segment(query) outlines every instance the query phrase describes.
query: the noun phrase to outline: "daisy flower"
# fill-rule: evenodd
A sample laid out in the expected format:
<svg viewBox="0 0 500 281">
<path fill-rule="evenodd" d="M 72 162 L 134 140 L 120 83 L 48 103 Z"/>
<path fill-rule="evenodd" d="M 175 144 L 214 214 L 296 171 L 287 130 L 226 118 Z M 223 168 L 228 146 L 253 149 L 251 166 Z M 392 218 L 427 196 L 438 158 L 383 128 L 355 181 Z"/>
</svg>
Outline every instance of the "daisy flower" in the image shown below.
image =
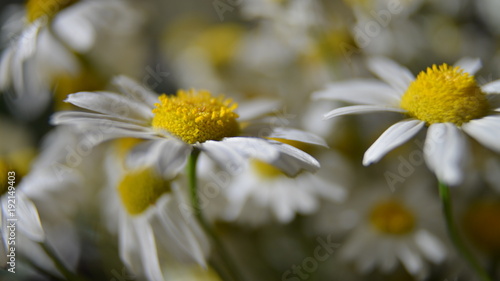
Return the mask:
<svg viewBox="0 0 500 281">
<path fill-rule="evenodd" d="M 296 129 L 274 126 L 275 118 L 262 118 L 253 122 L 248 118 L 261 115 L 274 109 L 274 104 L 253 102 L 250 107 L 241 106 L 240 111 L 241 116 L 236 113 L 237 104 L 221 96 L 215 98 L 207 91 L 191 90 L 187 91 L 179 90 L 177 95 L 163 95 L 159 96 L 124 76 L 115 79 L 115 83 L 125 95 L 111 92 L 82 92 L 69 95 L 66 101 L 80 107 L 95 112 L 84 112 L 70 111 L 56 113 L 52 119 L 52 124 L 69 124 L 88 127 L 100 128 L 103 132 L 102 141 L 113 138 L 130 137 L 147 139 L 147 141 L 136 146 L 129 154 L 127 161 L 130 167 L 153 165 L 167 178 L 175 176 L 185 164 L 191 151 L 201 151 L 221 167 L 234 173 L 248 165 L 247 158 L 253 158 L 273 165 L 292 177 L 304 169 L 313 172 L 319 168 L 319 162 L 308 154 L 292 146 L 272 139 L 273 138 L 284 139 L 325 146 L 324 140 L 315 135 Z"/>
<path fill-rule="evenodd" d="M 126 74 L 131 65 L 136 69 L 138 55 L 123 52 L 130 50 L 138 51 L 137 44 L 125 41 L 137 33 L 142 20 L 138 13 L 131 8 L 125 1 L 117 1 L 67 0 L 63 1 L 51 0 L 47 1 L 35 0 L 29 0 L 23 8 L 15 5 L 11 8 L 12 12 L 6 23 L 6 37 L 10 37 L 1 57 L 0 66 L 0 90 L 14 92 L 6 99 L 14 109 L 13 113 L 25 118 L 38 116 L 46 107 L 51 99 L 51 90 L 58 87 L 59 79 L 77 78 L 92 72 L 93 77 L 99 77 L 109 71 L 114 74 L 119 69 Z M 115 44 L 126 45 L 130 48 L 117 48 Z M 124 56 L 130 56 L 130 60 L 122 61 Z M 112 69 L 116 64 L 120 64 L 118 69 Z M 92 71 L 90 66 L 97 66 Z"/>
<path fill-rule="evenodd" d="M 321 153 L 320 161 L 323 167 L 316 174 L 306 173 L 301 173 L 294 177 L 288 176 L 280 170 L 273 166 L 257 159 L 250 159 L 250 165 L 241 173 L 234 176 L 229 184 L 222 190 L 227 200 L 225 209 L 222 213 L 222 219 L 229 221 L 236 221 L 243 224 L 260 225 L 274 221 L 282 223 L 288 223 L 295 218 L 296 213 L 304 215 L 312 214 L 318 209 L 321 199 L 325 199 L 329 201 L 341 201 L 345 198 L 347 193 L 343 185 L 338 182 L 338 169 L 331 164 L 342 166 L 339 156 L 330 151 Z M 305 148 L 302 144 L 282 141 L 300 148 Z"/>
<path fill-rule="evenodd" d="M 363 79 L 329 84 L 324 90 L 312 94 L 315 99 L 332 99 L 357 104 L 332 110 L 323 116 L 327 119 L 342 115 L 379 112 L 395 112 L 404 114 L 407 118 L 398 122 L 385 131 L 365 153 L 363 160 L 365 166 L 378 161 L 387 153 L 410 139 L 426 126 L 428 130 L 424 146 L 424 154 L 427 165 L 437 176 L 440 181 L 448 185 L 459 185 L 463 180 L 462 162 L 467 155 L 467 134 L 486 147 L 498 152 L 500 151 L 500 144 L 498 140 L 500 133 L 499 97 L 500 87 L 500 79 L 479 87 L 474 75 L 481 65 L 480 60 L 464 58 L 452 66 L 445 64 L 432 66 L 423 71 L 415 78 L 409 70 L 388 59 L 379 57 L 368 59 L 368 68 L 385 82 Z"/>
<path fill-rule="evenodd" d="M 127 151 L 143 140 L 137 139 L 119 139 L 114 144 L 113 151 L 106 160 L 106 173 L 109 177 L 107 187 L 103 190 L 102 195 L 106 224 L 111 232 L 118 235 L 119 243 L 119 251 L 121 259 L 134 274 L 145 276 L 149 280 L 164 280 L 162 269 L 165 255 L 186 263 L 196 263 L 206 268 L 206 257 L 209 250 L 209 242 L 202 229 L 197 223 L 195 217 L 181 208 L 188 204 L 177 180 L 167 180 L 153 167 L 144 166 L 137 169 L 127 170 L 123 163 Z"/>
</svg>

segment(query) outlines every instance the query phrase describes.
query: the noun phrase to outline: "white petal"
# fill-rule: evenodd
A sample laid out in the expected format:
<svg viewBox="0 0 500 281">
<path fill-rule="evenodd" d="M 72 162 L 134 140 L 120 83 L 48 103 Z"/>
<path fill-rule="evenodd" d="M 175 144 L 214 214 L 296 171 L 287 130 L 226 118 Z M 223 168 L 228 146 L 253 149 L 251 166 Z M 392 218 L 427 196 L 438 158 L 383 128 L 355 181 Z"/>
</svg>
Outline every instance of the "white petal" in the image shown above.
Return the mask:
<svg viewBox="0 0 500 281">
<path fill-rule="evenodd" d="M 159 262 L 157 250 L 156 243 L 152 228 L 148 221 L 140 219 L 136 221 L 136 225 L 135 230 L 139 239 L 135 242 L 139 244 L 139 249 L 141 257 L 142 262 L 144 266 L 145 275 L 148 277 L 148 280 L 159 281 L 164 281 L 163 276 Z"/>
<path fill-rule="evenodd" d="M 140 121 L 135 120 L 122 117 L 115 117 L 104 114 L 87 112 L 71 111 L 63 111 L 55 113 L 51 116 L 50 123 L 54 125 L 62 125 L 66 124 L 77 125 L 85 125 L 99 127 L 104 131 L 111 127 L 121 128 L 128 129 L 132 131 L 143 132 L 148 132 L 152 131 L 152 128 L 142 125 Z"/>
<path fill-rule="evenodd" d="M 425 230 L 419 230 L 415 238 L 416 243 L 420 248 L 423 254 L 430 260 L 435 263 L 440 263 L 445 259 L 446 255 L 446 250 L 443 244 L 432 234 Z"/>
<path fill-rule="evenodd" d="M 472 120 L 469 122 L 462 125 L 462 129 L 469 135 L 486 147 L 500 153 L 500 115 L 492 115 L 480 119 Z"/>
<path fill-rule="evenodd" d="M 320 164 L 315 158 L 299 149 L 289 145 L 282 143 L 273 141 L 276 149 L 280 152 L 279 157 L 275 160 L 270 162 L 265 161 L 279 168 L 289 176 L 296 176 L 300 171 L 305 170 L 312 172 L 316 172 L 320 168 Z"/>
<path fill-rule="evenodd" d="M 271 138 L 276 138 L 289 140 L 293 140 L 305 143 L 319 145 L 324 147 L 328 147 L 324 139 L 314 134 L 300 130 L 291 128 L 279 127 L 275 127 L 277 128 L 273 128 L 269 135 L 265 136 Z"/>
<path fill-rule="evenodd" d="M 0 60 L 0 89 L 1 89 L 5 91 L 11 85 L 12 81 L 12 75 L 11 66 L 15 51 L 15 48 L 11 47 L 3 51 L 3 53 Z"/>
<path fill-rule="evenodd" d="M 43 22 L 42 18 L 30 24 L 28 28 L 24 30 L 20 36 L 19 41 L 17 52 L 19 55 L 22 61 L 30 57 L 34 54 L 36 48 L 37 42 L 37 37 L 41 27 L 42 27 Z"/>
<path fill-rule="evenodd" d="M 479 58 L 475 58 L 465 57 L 455 63 L 454 66 L 458 66 L 471 75 L 474 75 L 482 66 L 481 60 Z"/>
<path fill-rule="evenodd" d="M 500 80 L 496 80 L 488 83 L 482 86 L 481 85 L 481 90 L 486 93 L 489 94 L 500 94 Z"/>
<path fill-rule="evenodd" d="M 19 217 L 18 224 L 19 222 L 19 229 L 28 237 L 33 241 L 42 242 L 45 238 L 45 234 L 41 224 L 37 208 L 30 199 L 26 197 L 22 192 L 18 192 L 16 200 L 17 206 L 17 214 Z"/>
<path fill-rule="evenodd" d="M 255 158 L 267 162 L 273 161 L 278 157 L 279 153 L 274 145 L 273 145 L 266 140 L 258 138 L 247 137 L 235 137 L 231 138 L 226 138 L 221 141 L 208 141 L 198 145 L 204 152 L 222 168 L 234 174 L 239 173 L 241 168 L 246 166 L 249 158 Z"/>
<path fill-rule="evenodd" d="M 421 270 L 423 266 L 423 262 L 420 256 L 407 246 L 409 245 L 402 244 L 398 246 L 398 255 L 401 261 L 406 269 L 410 274 L 415 275 Z"/>
<path fill-rule="evenodd" d="M 328 119 L 339 116 L 351 114 L 359 114 L 379 112 L 397 112 L 402 113 L 406 111 L 404 109 L 386 106 L 372 105 L 356 105 L 352 106 L 348 106 L 335 109 L 325 114 L 323 118 Z"/>
<path fill-rule="evenodd" d="M 386 130 L 372 145 L 364 154 L 363 163 L 366 166 L 379 161 L 386 154 L 390 151 L 406 142 L 411 138 L 417 134 L 423 127 L 426 123 L 419 120 L 415 120 L 407 120 L 401 121 L 393 125 Z"/>
<path fill-rule="evenodd" d="M 133 225 L 131 220 L 123 209 L 118 215 L 119 225 L 119 252 L 120 258 L 124 263 L 132 272 L 136 274 L 142 271 L 142 263 L 140 259 L 137 240 L 138 242 L 141 238 L 137 236 L 135 229 L 135 225 Z"/>
<path fill-rule="evenodd" d="M 191 147 L 181 141 L 171 138 L 173 139 L 166 139 L 150 140 L 137 145 L 131 150 L 126 159 L 126 163 L 129 168 L 134 169 L 146 166 L 154 166 L 162 174 L 164 178 L 171 178 L 177 175 L 184 166 L 189 154 L 191 151 Z"/>
<path fill-rule="evenodd" d="M 52 25 L 55 32 L 65 43 L 78 52 L 85 53 L 89 51 L 94 46 L 97 35 L 90 21 L 83 15 L 76 10 L 78 9 L 69 9 L 64 13 L 60 13 L 55 18 Z"/>
<path fill-rule="evenodd" d="M 150 120 L 153 116 L 152 109 L 142 104 L 135 102 L 128 98 L 118 94 L 110 92 L 80 92 L 75 94 L 70 94 L 65 101 L 73 104 L 79 107 L 93 111 L 106 114 L 117 117 L 121 117 L 133 119 L 146 120 Z"/>
<path fill-rule="evenodd" d="M 328 99 L 342 101 L 355 104 L 386 105 L 392 105 L 396 106 L 399 104 L 400 100 L 399 96 L 393 88 L 386 84 L 377 80 L 361 79 L 354 80 L 350 80 L 345 82 L 332 83 L 326 86 L 325 90 L 314 92 L 312 96 L 313 99 Z"/>
<path fill-rule="evenodd" d="M 437 123 L 431 125 L 428 130 L 424 148 L 424 154 L 426 162 L 430 169 L 434 171 L 439 180 L 447 184 L 452 186 L 460 184 L 463 178 L 463 173 L 462 169 L 463 161 L 466 155 L 466 141 L 465 136 L 454 124 L 448 123 Z"/>
<path fill-rule="evenodd" d="M 405 93 L 409 85 L 415 78 L 411 72 L 406 68 L 389 59 L 382 57 L 374 57 L 367 60 L 368 67 L 372 72 L 389 84 L 401 95 Z"/>
<path fill-rule="evenodd" d="M 122 93 L 126 94 L 130 98 L 140 102 L 146 105 L 150 108 L 154 108 L 154 104 L 158 102 L 158 94 L 157 94 L 146 87 L 138 83 L 134 80 L 124 75 L 120 75 L 113 78 L 112 83 L 120 89 Z"/>
<path fill-rule="evenodd" d="M 282 103 L 280 101 L 273 99 L 268 99 L 260 98 L 255 100 L 247 101 L 244 103 L 240 103 L 238 108 L 237 108 L 236 112 L 239 116 L 239 120 L 243 121 L 248 120 L 254 119 L 261 116 L 274 112 L 278 112 L 279 107 Z"/>
</svg>

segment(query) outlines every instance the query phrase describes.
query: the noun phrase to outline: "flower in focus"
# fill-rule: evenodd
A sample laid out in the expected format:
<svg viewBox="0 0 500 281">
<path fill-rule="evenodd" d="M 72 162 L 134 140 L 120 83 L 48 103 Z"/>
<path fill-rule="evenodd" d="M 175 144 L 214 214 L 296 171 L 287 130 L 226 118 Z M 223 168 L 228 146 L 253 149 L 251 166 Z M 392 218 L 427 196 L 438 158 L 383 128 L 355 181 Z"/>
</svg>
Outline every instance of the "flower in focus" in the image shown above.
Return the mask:
<svg viewBox="0 0 500 281">
<path fill-rule="evenodd" d="M 188 263 L 194 263 L 206 267 L 205 259 L 210 248 L 208 240 L 192 214 L 188 208 L 182 209 L 189 205 L 177 180 L 166 180 L 152 167 L 146 166 L 131 170 L 125 169 L 123 161 L 127 152 L 143 140 L 123 138 L 114 142 L 113 150 L 106 159 L 106 173 L 108 177 L 108 183 L 102 192 L 103 208 L 107 226 L 111 233 L 118 235 L 120 258 L 133 273 L 141 276 L 145 276 L 150 280 L 163 280 L 163 274 L 162 269 L 166 261 L 163 257 L 167 254 L 179 262 Z"/>
<path fill-rule="evenodd" d="M 56 113 L 52 119 L 52 124 L 70 124 L 87 127 L 104 128 L 105 132 L 102 140 L 126 137 L 142 138 L 148 140 L 132 149 L 127 160 L 129 167 L 154 166 L 167 178 L 175 176 L 184 165 L 189 154 L 194 150 L 200 150 L 224 169 L 235 171 L 249 164 L 246 159 L 251 158 L 272 164 L 292 177 L 304 169 L 313 172 L 319 168 L 319 162 L 308 154 L 294 147 L 271 139 L 273 138 L 284 139 L 325 146 L 323 139 L 309 133 L 295 129 L 275 126 L 264 118 L 252 121 L 242 115 L 253 117 L 272 110 L 273 104 L 241 109 L 241 116 L 236 113 L 236 104 L 222 96 L 214 97 L 207 91 L 180 91 L 175 95 L 169 96 L 165 94 L 159 97 L 154 93 L 123 76 L 115 79 L 116 85 L 120 87 L 124 95 L 110 92 L 83 92 L 69 95 L 67 101 L 77 106 L 94 112 L 84 112 L 70 111 Z"/>
<path fill-rule="evenodd" d="M 459 185 L 463 180 L 462 166 L 467 153 L 465 133 L 486 147 L 495 151 L 500 151 L 498 139 L 500 132 L 499 98 L 500 88 L 500 80 L 494 81 L 482 86 L 478 85 L 473 75 L 480 67 L 480 61 L 466 58 L 459 61 L 455 66 L 443 65 L 429 67 L 415 78 L 409 70 L 386 58 L 372 58 L 367 61 L 369 69 L 386 83 L 364 79 L 329 84 L 325 90 L 314 93 L 314 99 L 330 99 L 359 104 L 335 109 L 324 115 L 326 119 L 342 115 L 388 111 L 401 113 L 409 117 L 388 128 L 364 154 L 363 165 L 369 165 L 380 160 L 385 154 L 412 138 L 425 127 L 429 127 L 424 147 L 424 154 L 427 165 L 437 176 L 439 180 L 449 185 Z"/>
</svg>

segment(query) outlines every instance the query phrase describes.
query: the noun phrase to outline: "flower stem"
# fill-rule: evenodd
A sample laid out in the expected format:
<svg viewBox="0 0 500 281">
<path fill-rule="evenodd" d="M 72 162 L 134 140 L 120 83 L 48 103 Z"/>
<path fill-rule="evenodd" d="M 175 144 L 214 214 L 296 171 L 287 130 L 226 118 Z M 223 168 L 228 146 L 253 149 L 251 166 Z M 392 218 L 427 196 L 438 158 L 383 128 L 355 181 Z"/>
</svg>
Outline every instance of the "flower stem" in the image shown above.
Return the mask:
<svg viewBox="0 0 500 281">
<path fill-rule="evenodd" d="M 459 234 L 458 230 L 453 218 L 452 209 L 451 199 L 449 187 L 445 184 L 440 182 L 439 185 L 439 191 L 442 203 L 443 212 L 444 214 L 448 233 L 454 245 L 458 251 L 462 256 L 469 264 L 482 281 L 490 281 L 492 280 L 466 246 L 464 242 Z"/>
<path fill-rule="evenodd" d="M 64 276 L 65 280 L 74 281 L 84 281 L 85 279 L 77 275 L 67 268 L 64 263 L 60 260 L 56 253 L 53 250 L 47 243 L 48 242 L 39 242 L 38 244 L 40 245 L 43 250 L 49 257 L 53 262 L 58 271 Z"/>
<path fill-rule="evenodd" d="M 186 166 L 190 190 L 191 204 L 196 217 L 198 221 L 206 233 L 211 239 L 217 250 L 221 261 L 225 265 L 225 269 L 217 264 L 212 264 L 212 267 L 219 273 L 220 277 L 227 281 L 232 280 L 243 280 L 237 272 L 236 268 L 228 254 L 223 244 L 203 215 L 198 194 L 196 168 L 197 161 L 200 151 L 194 148 L 188 159 L 187 168 Z"/>
</svg>

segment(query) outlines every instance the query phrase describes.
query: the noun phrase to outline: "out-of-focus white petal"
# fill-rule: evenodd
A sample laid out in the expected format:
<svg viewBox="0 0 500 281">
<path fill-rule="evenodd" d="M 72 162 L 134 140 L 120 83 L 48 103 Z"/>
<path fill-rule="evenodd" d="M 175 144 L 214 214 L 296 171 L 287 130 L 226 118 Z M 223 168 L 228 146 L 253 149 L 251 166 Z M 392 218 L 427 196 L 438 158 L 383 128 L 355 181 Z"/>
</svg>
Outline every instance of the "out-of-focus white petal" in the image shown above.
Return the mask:
<svg viewBox="0 0 500 281">
<path fill-rule="evenodd" d="M 300 171 L 305 170 L 311 172 L 315 172 L 319 169 L 320 165 L 318 161 L 315 158 L 301 150 L 289 145 L 282 143 L 273 141 L 276 149 L 280 152 L 279 156 L 276 160 L 269 162 L 271 164 L 279 168 L 289 176 L 296 176 Z"/>
<path fill-rule="evenodd" d="M 312 99 L 328 99 L 341 101 L 355 104 L 376 105 L 382 105 L 397 106 L 400 102 L 399 94 L 390 86 L 380 81 L 368 79 L 354 79 L 347 81 L 328 84 L 324 90 L 318 91 L 312 94 Z"/>
<path fill-rule="evenodd" d="M 462 168 L 463 160 L 467 154 L 465 136 L 454 124 L 448 123 L 438 123 L 430 125 L 428 130 L 424 148 L 424 155 L 426 162 L 430 169 L 434 171 L 439 180 L 445 183 L 445 184 L 453 186 L 461 183 L 463 178 L 463 173 Z"/>
<path fill-rule="evenodd" d="M 164 281 L 163 276 L 160 265 L 157 251 L 156 240 L 151 226 L 149 222 L 143 218 L 139 218 L 141 219 L 134 220 L 135 230 L 139 239 L 135 241 L 138 245 L 139 251 L 144 268 L 145 274 L 148 278 L 148 280 L 157 281 Z"/>
<path fill-rule="evenodd" d="M 500 94 L 500 80 L 497 80 L 490 82 L 482 86 L 481 85 L 481 90 L 487 94 Z"/>
<path fill-rule="evenodd" d="M 471 75 L 474 75 L 482 66 L 481 60 L 479 58 L 475 58 L 465 57 L 455 63 L 454 65 L 459 67 L 463 69 L 463 70 Z"/>
<path fill-rule="evenodd" d="M 446 257 L 446 250 L 443 244 L 434 236 L 426 230 L 422 229 L 416 233 L 415 240 L 416 244 L 420 247 L 420 249 L 425 256 L 425 257 L 435 263 L 439 263 L 443 261 Z"/>
<path fill-rule="evenodd" d="M 377 162 L 390 151 L 406 142 L 415 135 L 422 129 L 425 124 L 425 122 L 418 120 L 411 119 L 413 120 L 407 120 L 401 121 L 393 125 L 386 130 L 372 145 L 364 154 L 363 163 L 366 166 L 371 164 Z"/>
<path fill-rule="evenodd" d="M 132 79 L 124 75 L 120 75 L 113 78 L 112 83 L 120 89 L 122 93 L 126 95 L 130 98 L 146 105 L 150 108 L 154 108 L 154 104 L 158 102 L 158 95 L 146 87 L 138 83 Z"/>
<path fill-rule="evenodd" d="M 28 237 L 33 241 L 42 242 L 45 238 L 45 233 L 42 227 L 39 216 L 38 211 L 36 207 L 30 199 L 25 196 L 22 192 L 18 192 L 16 200 L 17 206 L 17 212 L 19 229 Z"/>
<path fill-rule="evenodd" d="M 86 53 L 94 46 L 96 38 L 96 31 L 89 20 L 82 14 L 77 9 L 73 9 L 73 7 L 69 7 L 64 13 L 59 13 L 58 16 L 54 18 L 52 26 L 56 34 L 73 49 L 81 53 Z"/>
<path fill-rule="evenodd" d="M 258 99 L 247 101 L 244 103 L 240 103 L 236 111 L 239 116 L 239 120 L 244 121 L 254 119 L 273 112 L 274 111 L 278 111 L 281 102 L 275 99 L 267 99 L 261 98 L 263 99 Z"/>
<path fill-rule="evenodd" d="M 327 119 L 333 118 L 339 116 L 351 114 L 359 114 L 379 112 L 394 112 L 403 113 L 406 111 L 402 109 L 394 107 L 374 105 L 356 105 L 352 106 L 348 106 L 335 109 L 329 112 L 324 115 L 324 118 Z"/>
<path fill-rule="evenodd" d="M 398 247 L 398 255 L 402 263 L 407 270 L 410 274 L 415 275 L 420 271 L 423 266 L 423 262 L 420 256 L 409 248 L 408 245 L 404 244 L 400 244 Z"/>
<path fill-rule="evenodd" d="M 486 147 L 500 153 L 500 115 L 493 115 L 478 119 L 472 120 L 462 125 L 462 129 L 469 135 Z"/>
<path fill-rule="evenodd" d="M 404 94 L 410 84 L 415 78 L 413 74 L 406 68 L 389 59 L 382 57 L 372 57 L 367 60 L 367 64 L 369 69 L 380 78 L 386 82 L 394 88 L 400 96 Z"/>
<path fill-rule="evenodd" d="M 265 137 L 292 140 L 312 144 L 321 146 L 328 147 L 324 139 L 314 134 L 300 130 L 291 128 L 280 127 L 272 128 L 268 135 L 265 135 Z M 260 137 L 264 137 L 262 134 Z"/>
</svg>

